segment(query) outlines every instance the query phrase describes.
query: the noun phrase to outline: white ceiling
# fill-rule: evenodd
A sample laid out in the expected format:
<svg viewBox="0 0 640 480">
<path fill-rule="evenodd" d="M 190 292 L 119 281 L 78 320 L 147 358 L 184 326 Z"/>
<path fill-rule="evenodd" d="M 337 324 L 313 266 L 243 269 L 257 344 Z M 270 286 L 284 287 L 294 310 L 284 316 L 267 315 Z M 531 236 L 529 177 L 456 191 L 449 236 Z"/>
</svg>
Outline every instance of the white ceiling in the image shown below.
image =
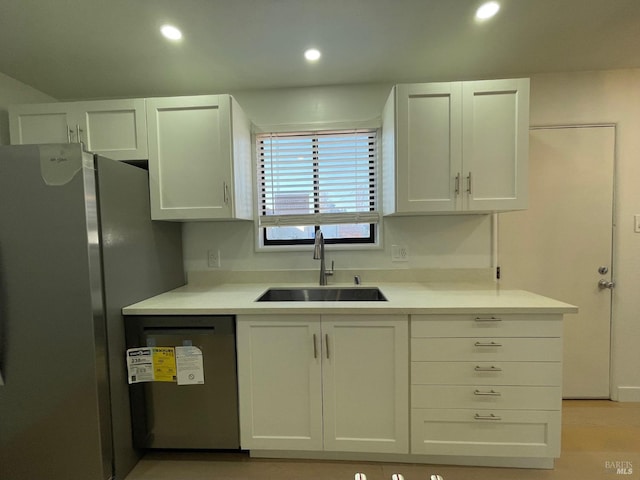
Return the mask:
<svg viewBox="0 0 640 480">
<path fill-rule="evenodd" d="M 472 19 L 480 0 L 0 0 L 0 72 L 59 99 L 103 98 L 201 94 L 267 88 L 363 83 L 392 83 L 502 77 L 547 72 L 640 67 L 640 0 L 501 0 L 502 9 L 495 19 L 480 25 Z M 158 27 L 168 21 L 183 29 L 184 39 L 176 45 L 160 37 Z M 324 54 L 317 64 L 307 65 L 302 58 L 304 48 L 316 45 Z"/>
</svg>

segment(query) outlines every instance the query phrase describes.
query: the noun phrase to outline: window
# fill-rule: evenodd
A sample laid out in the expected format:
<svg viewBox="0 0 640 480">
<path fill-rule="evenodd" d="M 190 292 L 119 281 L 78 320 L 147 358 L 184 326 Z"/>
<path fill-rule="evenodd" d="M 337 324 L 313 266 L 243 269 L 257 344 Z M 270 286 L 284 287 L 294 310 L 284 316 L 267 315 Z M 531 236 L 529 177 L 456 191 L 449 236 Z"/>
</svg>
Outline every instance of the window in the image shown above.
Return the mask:
<svg viewBox="0 0 640 480">
<path fill-rule="evenodd" d="M 377 211 L 377 130 L 353 130 L 351 131 L 313 132 L 257 135 L 259 222 L 263 245 L 293 245 L 313 243 L 316 230 L 321 227 L 326 243 L 375 243 L 377 222 L 379 218 Z"/>
</svg>

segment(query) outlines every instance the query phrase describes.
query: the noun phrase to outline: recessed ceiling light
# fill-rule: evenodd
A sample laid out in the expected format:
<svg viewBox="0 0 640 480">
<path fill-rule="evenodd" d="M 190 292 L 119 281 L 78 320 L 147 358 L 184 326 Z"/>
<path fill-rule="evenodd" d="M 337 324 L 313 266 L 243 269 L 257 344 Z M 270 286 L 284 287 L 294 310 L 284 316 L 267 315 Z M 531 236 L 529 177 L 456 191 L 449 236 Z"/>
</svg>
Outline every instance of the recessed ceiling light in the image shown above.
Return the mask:
<svg viewBox="0 0 640 480">
<path fill-rule="evenodd" d="M 318 50 L 313 48 L 305 51 L 304 55 L 307 60 L 312 62 L 317 61 L 321 56 L 321 52 Z"/>
<path fill-rule="evenodd" d="M 176 41 L 181 39 L 182 35 L 181 31 L 177 28 L 171 25 L 163 25 L 160 30 L 161 30 L 162 35 L 166 37 L 167 39 Z"/>
<path fill-rule="evenodd" d="M 476 19 L 481 20 L 486 20 L 495 16 L 500 9 L 499 3 L 495 1 L 491 1 L 483 4 L 477 9 L 476 14 Z"/>
</svg>

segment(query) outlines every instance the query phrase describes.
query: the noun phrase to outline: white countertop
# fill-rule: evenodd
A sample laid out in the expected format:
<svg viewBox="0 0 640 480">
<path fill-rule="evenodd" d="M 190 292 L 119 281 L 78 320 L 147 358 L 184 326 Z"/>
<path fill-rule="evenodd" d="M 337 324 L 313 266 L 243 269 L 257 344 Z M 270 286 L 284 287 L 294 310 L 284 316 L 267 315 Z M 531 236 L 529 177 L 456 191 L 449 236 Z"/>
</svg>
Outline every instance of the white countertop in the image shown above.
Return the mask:
<svg viewBox="0 0 640 480">
<path fill-rule="evenodd" d="M 254 302 L 257 298 L 269 288 L 319 288 L 311 284 L 253 284 L 235 283 L 216 285 L 187 285 L 126 307 L 122 310 L 125 315 L 191 315 L 254 314 L 438 314 L 474 313 L 478 314 L 501 313 L 550 313 L 561 314 L 578 312 L 577 307 L 550 298 L 519 290 L 505 290 L 489 286 L 423 284 L 419 283 L 388 283 L 364 284 L 359 287 L 379 287 L 388 301 L 356 301 L 352 302 L 336 301 L 310 302 Z M 340 287 L 354 287 L 354 285 L 329 285 L 325 288 Z"/>
</svg>

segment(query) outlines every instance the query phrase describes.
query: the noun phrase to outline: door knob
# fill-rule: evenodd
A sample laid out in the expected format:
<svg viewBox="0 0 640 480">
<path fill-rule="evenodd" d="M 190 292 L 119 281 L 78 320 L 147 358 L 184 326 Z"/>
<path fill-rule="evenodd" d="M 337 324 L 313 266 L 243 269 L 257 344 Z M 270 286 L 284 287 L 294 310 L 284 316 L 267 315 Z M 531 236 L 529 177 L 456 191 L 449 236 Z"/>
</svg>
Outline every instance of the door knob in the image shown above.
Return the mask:
<svg viewBox="0 0 640 480">
<path fill-rule="evenodd" d="M 606 289 L 604 288 L 613 289 L 615 285 L 615 283 L 614 282 L 601 279 L 598 283 L 598 287 L 601 289 Z"/>
</svg>

